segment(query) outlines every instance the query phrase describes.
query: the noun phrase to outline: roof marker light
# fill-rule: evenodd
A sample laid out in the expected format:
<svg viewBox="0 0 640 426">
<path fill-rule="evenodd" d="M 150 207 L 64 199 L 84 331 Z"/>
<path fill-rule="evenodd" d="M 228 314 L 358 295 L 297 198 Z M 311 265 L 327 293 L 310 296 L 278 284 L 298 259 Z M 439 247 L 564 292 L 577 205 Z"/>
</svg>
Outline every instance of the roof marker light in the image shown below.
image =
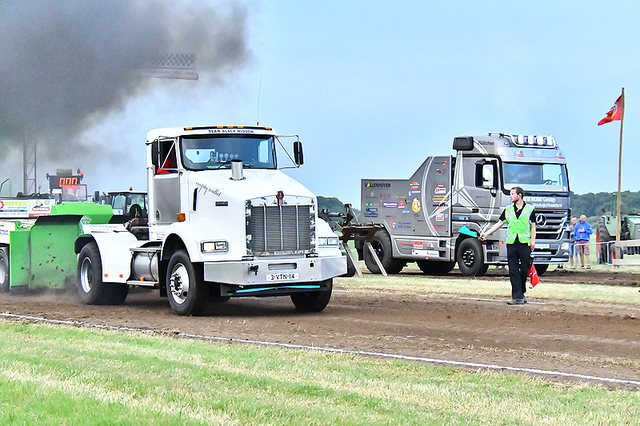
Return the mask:
<svg viewBox="0 0 640 426">
<path fill-rule="evenodd" d="M 516 135 L 511 135 L 511 143 L 518 147 L 529 147 L 552 148 L 556 148 L 557 146 L 555 139 L 552 135 L 547 136 L 537 135 L 526 135 L 520 134 Z"/>
</svg>

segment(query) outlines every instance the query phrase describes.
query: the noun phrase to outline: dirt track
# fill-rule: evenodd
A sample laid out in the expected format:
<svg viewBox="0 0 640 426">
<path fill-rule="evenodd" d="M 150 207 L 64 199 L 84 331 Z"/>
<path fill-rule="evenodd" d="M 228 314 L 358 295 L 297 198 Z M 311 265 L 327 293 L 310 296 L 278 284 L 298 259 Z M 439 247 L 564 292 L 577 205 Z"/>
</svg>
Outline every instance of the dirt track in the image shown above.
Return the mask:
<svg viewBox="0 0 640 426">
<path fill-rule="evenodd" d="M 173 314 L 166 299 L 160 299 L 156 292 L 137 290 L 130 293 L 124 305 L 115 307 L 83 306 L 74 294 L 44 294 L 25 296 L 0 295 L 0 312 L 35 315 L 50 318 L 155 330 L 160 332 L 193 334 L 221 337 L 237 340 L 254 340 L 395 354 L 506 366 L 530 368 L 634 381 L 640 383 L 640 304 L 579 304 L 567 301 L 548 301 L 531 299 L 527 305 L 511 307 L 505 304 L 505 298 L 448 297 L 431 294 L 413 295 L 365 290 L 348 290 L 338 278 L 331 303 L 324 312 L 317 314 L 303 314 L 296 312 L 288 298 L 238 299 L 219 305 L 212 305 L 203 317 L 179 317 Z M 590 282 L 617 285 L 638 286 L 640 275 L 632 274 L 580 271 L 548 271 L 544 276 L 556 282 Z M 508 284 L 504 271 L 490 270 L 488 278 L 504 280 Z M 467 279 L 453 274 L 446 278 Z M 636 383 L 626 387 L 638 388 Z"/>
</svg>

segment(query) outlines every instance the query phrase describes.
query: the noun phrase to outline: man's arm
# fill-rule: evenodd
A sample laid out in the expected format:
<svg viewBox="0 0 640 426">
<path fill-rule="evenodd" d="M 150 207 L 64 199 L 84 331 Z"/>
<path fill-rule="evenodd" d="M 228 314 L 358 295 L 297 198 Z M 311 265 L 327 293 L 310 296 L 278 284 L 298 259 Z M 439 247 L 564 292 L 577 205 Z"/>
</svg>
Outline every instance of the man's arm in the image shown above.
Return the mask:
<svg viewBox="0 0 640 426">
<path fill-rule="evenodd" d="M 531 237 L 530 248 L 532 252 L 535 248 L 536 230 L 536 224 L 535 222 L 531 222 Z"/>
<path fill-rule="evenodd" d="M 502 226 L 504 222 L 502 220 L 498 220 L 495 225 L 488 230 L 480 235 L 479 240 L 483 241 L 483 240 Z"/>
</svg>

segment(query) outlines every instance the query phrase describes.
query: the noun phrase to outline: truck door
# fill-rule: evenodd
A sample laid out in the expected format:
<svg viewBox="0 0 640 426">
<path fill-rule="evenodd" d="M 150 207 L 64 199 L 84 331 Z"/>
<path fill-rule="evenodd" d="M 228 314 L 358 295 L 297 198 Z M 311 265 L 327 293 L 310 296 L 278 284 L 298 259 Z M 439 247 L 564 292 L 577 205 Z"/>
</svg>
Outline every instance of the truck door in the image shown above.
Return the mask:
<svg viewBox="0 0 640 426">
<path fill-rule="evenodd" d="M 475 162 L 475 182 L 474 193 L 480 212 L 480 217 L 489 217 L 494 215 L 496 211 L 500 214 L 502 207 L 497 201 L 501 198 L 497 196 L 499 186 L 497 160 L 483 159 Z"/>
<path fill-rule="evenodd" d="M 468 156 L 458 156 L 457 160 L 456 181 L 456 192 L 453 209 L 453 219 L 461 225 L 468 224 L 469 229 L 480 230 L 489 222 L 496 222 L 503 207 L 501 203 L 501 196 L 497 159 L 490 157 Z"/>
<path fill-rule="evenodd" d="M 169 224 L 175 222 L 180 208 L 180 187 L 177 157 L 177 140 L 172 138 L 158 140 L 154 142 L 158 144 L 154 152 L 155 173 L 152 184 L 154 193 L 152 210 L 149 214 L 149 221 L 154 220 L 158 224 Z"/>
</svg>

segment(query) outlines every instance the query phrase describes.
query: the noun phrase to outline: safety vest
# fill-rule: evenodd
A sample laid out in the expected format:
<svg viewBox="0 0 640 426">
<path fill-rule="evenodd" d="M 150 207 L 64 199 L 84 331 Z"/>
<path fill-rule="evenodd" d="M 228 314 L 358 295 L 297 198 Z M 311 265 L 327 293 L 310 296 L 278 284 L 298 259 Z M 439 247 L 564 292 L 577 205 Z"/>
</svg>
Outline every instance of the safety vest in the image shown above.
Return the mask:
<svg viewBox="0 0 640 426">
<path fill-rule="evenodd" d="M 508 224 L 507 233 L 507 244 L 514 244 L 517 236 L 520 242 L 527 244 L 531 242 L 531 228 L 529 219 L 534 207 L 527 203 L 526 202 L 519 217 L 516 217 L 514 205 L 511 204 L 506 207 L 505 214 L 506 220 Z"/>
</svg>

